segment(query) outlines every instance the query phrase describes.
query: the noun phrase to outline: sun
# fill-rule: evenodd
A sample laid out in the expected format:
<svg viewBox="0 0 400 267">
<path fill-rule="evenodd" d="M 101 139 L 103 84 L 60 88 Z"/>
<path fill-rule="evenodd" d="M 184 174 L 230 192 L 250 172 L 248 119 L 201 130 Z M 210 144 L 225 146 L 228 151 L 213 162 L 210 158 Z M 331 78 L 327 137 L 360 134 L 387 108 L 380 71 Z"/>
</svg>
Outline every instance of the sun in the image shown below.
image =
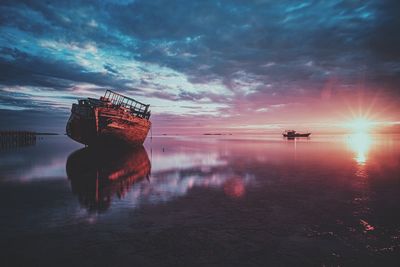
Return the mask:
<svg viewBox="0 0 400 267">
<path fill-rule="evenodd" d="M 358 133 L 366 133 L 370 131 L 373 127 L 375 123 L 369 119 L 365 117 L 357 117 L 350 120 L 345 123 L 344 124 L 345 127 L 349 129 L 353 132 Z"/>
<path fill-rule="evenodd" d="M 374 123 L 371 121 L 365 118 L 359 117 L 361 118 L 356 118 L 353 120 L 346 123 L 347 128 L 349 128 L 354 132 L 363 133 L 367 132 L 373 127 Z"/>
<path fill-rule="evenodd" d="M 371 126 L 371 122 L 366 119 L 362 118 L 358 118 L 352 122 L 352 128 L 357 131 L 360 132 L 364 132 L 368 130 Z"/>
</svg>

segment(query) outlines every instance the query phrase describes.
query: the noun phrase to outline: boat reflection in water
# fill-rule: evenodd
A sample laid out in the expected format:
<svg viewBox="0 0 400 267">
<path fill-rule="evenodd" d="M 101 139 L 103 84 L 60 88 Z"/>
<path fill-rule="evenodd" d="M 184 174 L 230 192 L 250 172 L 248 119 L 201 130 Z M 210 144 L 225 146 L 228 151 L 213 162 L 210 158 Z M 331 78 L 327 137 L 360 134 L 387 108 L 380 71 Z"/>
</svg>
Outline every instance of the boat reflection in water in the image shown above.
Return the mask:
<svg viewBox="0 0 400 267">
<path fill-rule="evenodd" d="M 0 154 L 0 190 L 1 230 L 0 246 L 11 261 L 7 266 L 24 266 L 28 265 L 52 266 L 56 264 L 97 266 L 106 265 L 126 266 L 130 265 L 167 266 L 242 266 L 398 266 L 400 250 L 400 135 L 377 135 L 365 133 L 350 135 L 319 135 L 309 140 L 299 139 L 288 142 L 277 135 L 265 136 L 157 136 L 147 143 L 149 156 L 142 146 L 139 150 L 123 152 L 104 152 L 85 149 L 78 150 L 77 144 L 64 136 L 47 137 L 37 145 Z M 148 182 L 145 177 L 151 173 L 151 178 Z M 69 178 L 65 177 L 65 167 Z"/>
<path fill-rule="evenodd" d="M 73 193 L 77 195 L 82 206 L 89 210 L 98 212 L 105 211 L 110 207 L 112 199 L 115 195 L 119 199 L 123 198 L 133 185 L 135 183 L 145 178 L 149 179 L 151 168 L 151 164 L 146 151 L 142 145 L 140 147 L 128 150 L 114 150 L 100 151 L 97 149 L 88 147 L 76 151 L 69 155 L 66 166 L 68 178 L 70 180 Z"/>
</svg>

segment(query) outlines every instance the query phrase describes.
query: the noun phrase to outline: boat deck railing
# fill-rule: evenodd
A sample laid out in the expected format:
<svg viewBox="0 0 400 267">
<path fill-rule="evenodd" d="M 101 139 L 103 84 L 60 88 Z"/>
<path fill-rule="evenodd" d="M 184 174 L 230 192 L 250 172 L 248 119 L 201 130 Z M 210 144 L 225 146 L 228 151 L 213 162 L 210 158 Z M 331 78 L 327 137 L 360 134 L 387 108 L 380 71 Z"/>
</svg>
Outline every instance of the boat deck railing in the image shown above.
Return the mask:
<svg viewBox="0 0 400 267">
<path fill-rule="evenodd" d="M 111 90 L 107 90 L 105 93 L 103 100 L 109 101 L 112 104 L 116 106 L 121 107 L 128 109 L 133 114 L 139 117 L 146 118 L 144 119 L 149 119 L 150 115 L 150 111 L 149 109 L 150 105 L 147 105 L 136 100 L 125 96 L 115 92 Z"/>
</svg>

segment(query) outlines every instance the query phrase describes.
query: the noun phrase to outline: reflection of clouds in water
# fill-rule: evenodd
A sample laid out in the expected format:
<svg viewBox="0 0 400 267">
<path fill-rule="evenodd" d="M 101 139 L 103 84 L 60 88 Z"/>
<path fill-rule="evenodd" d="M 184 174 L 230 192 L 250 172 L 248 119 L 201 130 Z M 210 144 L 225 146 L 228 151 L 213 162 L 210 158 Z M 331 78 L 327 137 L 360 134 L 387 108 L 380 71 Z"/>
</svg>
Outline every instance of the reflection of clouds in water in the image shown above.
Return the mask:
<svg viewBox="0 0 400 267">
<path fill-rule="evenodd" d="M 125 199 L 129 201 L 131 206 L 136 206 L 142 203 L 149 203 L 154 204 L 171 200 L 185 195 L 192 189 L 196 187 L 203 188 L 222 188 L 226 195 L 233 197 L 240 197 L 244 195 L 245 191 L 245 186 L 251 183 L 256 178 L 251 174 L 247 174 L 240 176 L 234 175 L 236 174 L 228 170 L 228 163 L 218 158 L 218 153 L 205 154 L 201 153 L 186 154 L 182 153 L 165 155 L 165 160 L 163 155 L 158 155 L 158 160 L 152 162 L 152 169 L 157 171 L 152 171 L 152 175 L 149 182 L 144 181 L 134 186 L 127 195 Z M 177 164 L 179 159 L 183 160 Z M 161 165 L 157 166 L 158 161 Z"/>
<path fill-rule="evenodd" d="M 88 148 L 75 151 L 68 158 L 66 166 L 68 177 L 71 182 L 72 190 L 78 197 L 81 204 L 90 211 L 106 211 L 111 205 L 130 207 L 137 207 L 145 203 L 155 204 L 172 200 L 178 197 L 185 196 L 194 187 L 220 189 L 227 195 L 231 197 L 240 197 L 244 195 L 246 186 L 254 177 L 241 171 L 240 177 L 234 170 L 235 166 L 230 166 L 227 157 L 217 151 L 210 151 L 200 152 L 191 150 L 185 152 L 181 150 L 164 152 L 158 151 L 154 153 L 152 157 L 153 161 L 150 168 L 150 162 L 146 150 L 142 147 L 135 151 L 119 151 L 107 153 Z M 143 177 L 148 177 L 151 171 L 151 176 L 148 181 Z"/>
<path fill-rule="evenodd" d="M 226 162 L 220 159 L 218 153 L 214 152 L 207 153 L 193 152 L 189 152 L 164 153 L 160 152 L 152 155 L 152 172 L 158 172 L 175 168 L 183 169 L 187 169 L 192 167 L 201 166 L 205 168 L 226 164 Z"/>
<path fill-rule="evenodd" d="M 49 161 L 49 163 L 48 164 L 44 166 L 40 165 L 39 166 L 35 166 L 28 172 L 23 173 L 23 174 L 19 177 L 20 181 L 30 181 L 34 179 L 38 180 L 47 179 L 54 179 L 54 177 L 64 177 L 65 175 L 65 169 L 64 171 L 65 163 L 65 159 L 61 158 L 62 159 L 58 158 L 57 159 Z"/>
<path fill-rule="evenodd" d="M 24 183 L 47 180 L 61 180 L 65 179 L 65 165 L 66 159 L 70 153 L 81 146 L 81 145 L 67 139 L 63 136 L 47 136 L 39 139 L 35 146 L 25 147 L 9 151 L 0 151 L 0 176 L 3 182 L 9 182 Z"/>
<path fill-rule="evenodd" d="M 175 199 L 187 195 L 194 187 L 220 190 L 228 196 L 236 198 L 243 196 L 245 192 L 245 188 L 255 177 L 240 170 L 240 177 L 234 170 L 238 168 L 237 164 L 232 164 L 226 154 L 218 150 L 201 152 L 190 150 L 181 150 L 165 152 L 161 150 L 152 153 L 151 174 L 149 180 L 142 179 L 150 173 L 150 163 L 146 150 L 142 148 L 137 151 L 132 151 L 125 153 L 99 153 L 95 150 L 83 149 L 74 152 L 68 158 L 66 169 L 74 193 L 76 193 L 82 206 L 91 211 L 106 211 L 112 205 L 136 208 L 143 204 L 157 204 Z"/>
<path fill-rule="evenodd" d="M 0 169 L 2 169 L 2 175 L 5 177 L 3 181 L 12 182 L 23 182 L 21 183 L 43 180 L 47 180 L 64 179 L 65 175 L 65 157 L 58 156 L 51 158 L 46 157 L 47 161 L 42 159 L 41 155 L 33 155 L 31 159 L 28 157 L 32 155 L 24 155 L 22 152 L 19 157 L 14 157 L 6 155 L 4 157 L 4 162 L 2 157 L 0 157 Z"/>
</svg>

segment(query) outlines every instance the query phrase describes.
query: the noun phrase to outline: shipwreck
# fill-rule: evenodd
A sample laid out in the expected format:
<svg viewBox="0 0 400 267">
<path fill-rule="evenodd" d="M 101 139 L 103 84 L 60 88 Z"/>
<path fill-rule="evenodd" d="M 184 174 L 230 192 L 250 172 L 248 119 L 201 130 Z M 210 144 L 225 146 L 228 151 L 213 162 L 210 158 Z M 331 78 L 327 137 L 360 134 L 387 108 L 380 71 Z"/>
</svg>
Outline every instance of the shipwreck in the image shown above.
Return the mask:
<svg viewBox="0 0 400 267">
<path fill-rule="evenodd" d="M 91 98 L 80 99 L 72 105 L 71 114 L 66 126 L 66 133 L 71 139 L 88 146 L 110 144 L 115 144 L 135 146 L 139 146 L 143 144 L 151 127 L 150 117 L 151 113 L 149 109 L 150 105 L 147 105 L 136 100 L 110 90 L 106 90 L 105 95 L 99 99 Z"/>
</svg>

